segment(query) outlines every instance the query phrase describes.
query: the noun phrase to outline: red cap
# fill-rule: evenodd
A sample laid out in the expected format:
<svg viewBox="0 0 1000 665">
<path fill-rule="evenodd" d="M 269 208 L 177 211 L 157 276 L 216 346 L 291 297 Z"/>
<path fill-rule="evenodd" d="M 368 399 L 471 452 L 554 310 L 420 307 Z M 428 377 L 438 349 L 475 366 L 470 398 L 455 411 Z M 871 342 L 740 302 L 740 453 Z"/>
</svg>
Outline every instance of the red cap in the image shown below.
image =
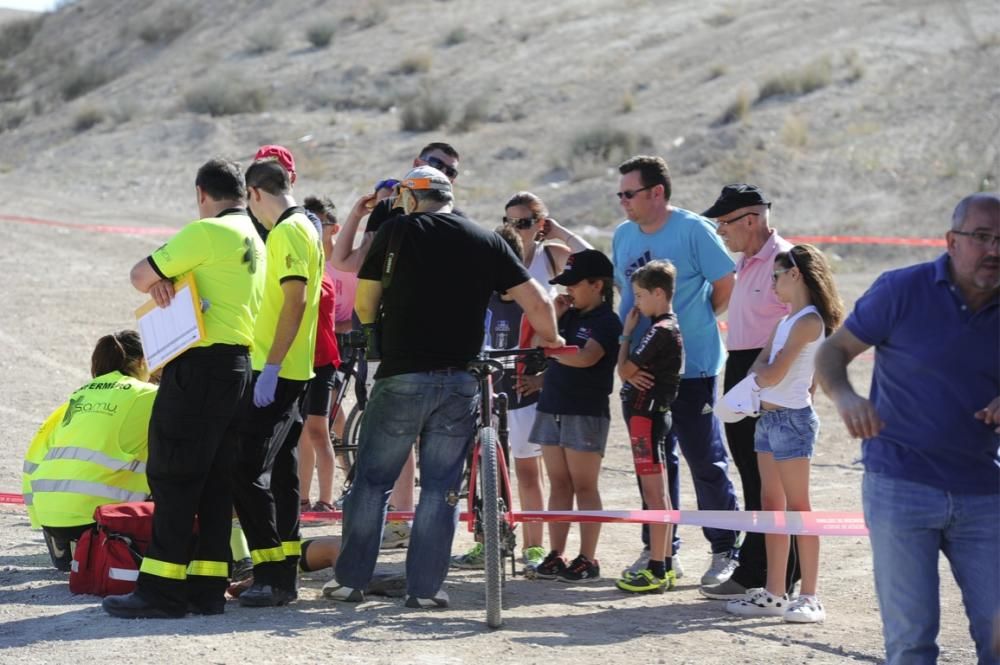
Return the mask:
<svg viewBox="0 0 1000 665">
<path fill-rule="evenodd" d="M 295 167 L 294 158 L 288 149 L 279 145 L 266 145 L 259 148 L 255 154 L 254 161 L 269 158 L 276 158 L 283 168 L 287 170 L 291 176 L 295 176 Z"/>
</svg>

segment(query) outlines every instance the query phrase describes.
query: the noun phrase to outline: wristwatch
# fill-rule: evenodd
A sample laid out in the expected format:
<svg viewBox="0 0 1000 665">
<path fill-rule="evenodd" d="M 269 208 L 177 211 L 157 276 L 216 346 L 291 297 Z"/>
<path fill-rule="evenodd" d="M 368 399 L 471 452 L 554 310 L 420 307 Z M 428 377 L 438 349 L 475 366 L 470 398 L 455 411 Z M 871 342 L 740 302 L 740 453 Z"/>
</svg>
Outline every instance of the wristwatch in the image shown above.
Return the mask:
<svg viewBox="0 0 1000 665">
<path fill-rule="evenodd" d="M 631 335 L 620 335 L 617 342 L 622 343 L 631 342 L 632 338 Z"/>
</svg>

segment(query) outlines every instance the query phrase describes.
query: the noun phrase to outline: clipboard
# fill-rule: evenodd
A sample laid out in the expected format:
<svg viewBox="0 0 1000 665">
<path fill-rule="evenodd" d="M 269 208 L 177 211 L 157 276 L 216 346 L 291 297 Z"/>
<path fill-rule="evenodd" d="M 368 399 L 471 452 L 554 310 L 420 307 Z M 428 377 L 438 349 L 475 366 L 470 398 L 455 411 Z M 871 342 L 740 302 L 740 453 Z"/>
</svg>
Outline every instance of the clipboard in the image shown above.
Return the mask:
<svg viewBox="0 0 1000 665">
<path fill-rule="evenodd" d="M 154 371 L 199 342 L 205 337 L 205 333 L 200 301 L 193 273 L 189 272 L 174 283 L 175 295 L 169 306 L 162 309 L 151 299 L 135 311 L 144 354 L 150 371 Z"/>
</svg>

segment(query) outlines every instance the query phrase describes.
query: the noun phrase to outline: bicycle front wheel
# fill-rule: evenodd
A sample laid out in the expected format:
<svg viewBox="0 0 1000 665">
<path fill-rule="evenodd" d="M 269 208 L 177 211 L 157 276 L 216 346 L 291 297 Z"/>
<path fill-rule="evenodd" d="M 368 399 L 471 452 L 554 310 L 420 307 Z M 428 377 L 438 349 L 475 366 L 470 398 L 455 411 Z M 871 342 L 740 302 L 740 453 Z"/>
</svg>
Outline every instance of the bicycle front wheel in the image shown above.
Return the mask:
<svg viewBox="0 0 1000 665">
<path fill-rule="evenodd" d="M 501 626 L 503 562 L 501 555 L 501 530 L 500 520 L 504 518 L 499 509 L 500 503 L 498 477 L 497 436 L 493 427 L 484 427 L 479 430 L 479 441 L 481 454 L 480 481 L 482 508 L 482 520 L 485 561 L 486 589 L 487 623 L 490 628 L 497 628 Z"/>
</svg>

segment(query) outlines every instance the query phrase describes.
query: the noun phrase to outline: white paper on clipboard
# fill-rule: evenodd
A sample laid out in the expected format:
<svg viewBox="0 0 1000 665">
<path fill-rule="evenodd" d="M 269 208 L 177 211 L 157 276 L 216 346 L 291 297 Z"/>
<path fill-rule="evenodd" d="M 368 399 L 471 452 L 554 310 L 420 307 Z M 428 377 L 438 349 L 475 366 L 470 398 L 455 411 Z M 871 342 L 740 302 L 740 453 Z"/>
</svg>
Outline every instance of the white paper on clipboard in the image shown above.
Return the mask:
<svg viewBox="0 0 1000 665">
<path fill-rule="evenodd" d="M 150 370 L 155 370 L 203 339 L 204 335 L 204 327 L 201 310 L 201 302 L 198 296 L 193 274 L 189 273 L 175 283 L 175 295 L 169 306 L 161 309 L 152 299 L 136 310 L 139 331 L 145 357 Z"/>
</svg>

